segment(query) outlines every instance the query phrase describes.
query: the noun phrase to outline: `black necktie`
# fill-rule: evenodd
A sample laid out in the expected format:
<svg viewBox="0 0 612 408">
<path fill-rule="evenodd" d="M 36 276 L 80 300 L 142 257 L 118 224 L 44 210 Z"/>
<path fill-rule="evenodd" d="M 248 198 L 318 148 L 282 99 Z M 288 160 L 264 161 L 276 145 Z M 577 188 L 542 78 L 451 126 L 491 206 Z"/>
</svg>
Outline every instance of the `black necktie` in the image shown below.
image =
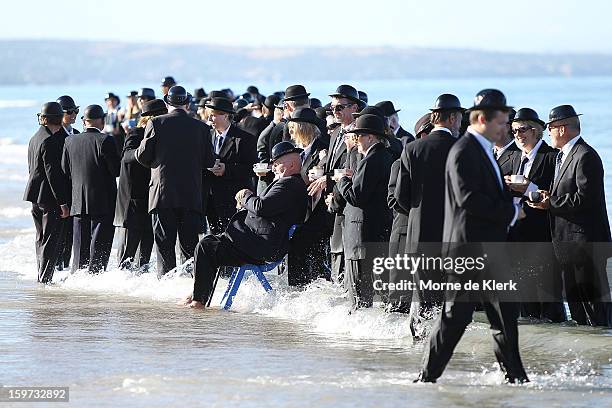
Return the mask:
<svg viewBox="0 0 612 408">
<path fill-rule="evenodd" d="M 523 158 L 520 164 L 519 169 L 517 173 L 517 175 L 523 175 L 525 166 L 529 161 L 529 159 L 527 156 L 523 156 Z"/>
<path fill-rule="evenodd" d="M 555 181 L 558 178 L 562 162 L 563 156 L 563 152 L 561 151 L 559 151 L 556 157 L 555 174 Z"/>
</svg>

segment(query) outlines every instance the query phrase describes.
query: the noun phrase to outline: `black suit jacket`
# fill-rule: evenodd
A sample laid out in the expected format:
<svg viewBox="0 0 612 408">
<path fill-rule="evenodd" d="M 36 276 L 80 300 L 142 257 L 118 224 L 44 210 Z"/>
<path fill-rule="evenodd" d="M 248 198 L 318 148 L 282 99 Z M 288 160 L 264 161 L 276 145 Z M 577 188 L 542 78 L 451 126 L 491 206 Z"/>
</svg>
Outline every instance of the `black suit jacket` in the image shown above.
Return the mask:
<svg viewBox="0 0 612 408">
<path fill-rule="evenodd" d="M 402 235 L 405 236 L 407 232 L 408 222 L 408 214 L 404 209 L 399 206 L 395 197 L 395 192 L 400 169 L 400 159 L 396 159 L 391 166 L 387 195 L 387 204 L 393 213 L 393 218 L 390 237 L 390 242 L 399 242 Z"/>
<path fill-rule="evenodd" d="M 459 138 L 450 150 L 446 163 L 445 178 L 445 204 L 443 238 L 443 243 L 494 242 L 501 242 L 506 241 L 508 228 L 515 214 L 515 209 L 510 192 L 503 181 L 501 188 L 492 164 L 475 136 L 467 132 L 463 137 Z"/>
<path fill-rule="evenodd" d="M 248 116 L 235 125 L 242 130 L 252 135 L 257 138 L 268 125 L 268 122 L 263 118 L 257 118 L 252 116 Z"/>
<path fill-rule="evenodd" d="M 515 225 L 511 230 L 510 236 L 512 241 L 525 242 L 551 242 L 549 219 L 547 211 L 533 208 L 523 203 L 522 207 L 526 214 L 525 218 L 517 221 Z M 537 151 L 527 178 L 541 189 L 548 190 L 554 177 L 556 156 L 558 151 L 543 141 Z M 518 174 L 522 158 L 522 152 L 519 150 L 512 155 L 512 169 L 511 174 Z M 523 202 L 526 198 L 522 195 Z"/>
<path fill-rule="evenodd" d="M 596 151 L 581 138 L 580 138 L 571 149 L 560 170 L 557 179 L 552 183 L 550 203 L 551 224 L 552 238 L 553 242 L 610 242 L 610 228 L 606 208 L 604 188 L 604 174 L 602 162 Z"/>
<path fill-rule="evenodd" d="M 135 153 L 136 160 L 143 165 L 152 169 L 149 193 L 149 211 L 159 208 L 182 208 L 202 212 L 202 170 L 214 165 L 213 151 L 210 141 L 210 127 L 198 120 L 190 117 L 187 112 L 178 109 L 170 113 L 153 118 L 146 126 L 144 138 Z"/>
<path fill-rule="evenodd" d="M 517 154 L 521 154 L 521 150 L 518 147 L 514 141 L 509 145 L 507 149 L 496 159 L 502 171 L 502 176 L 513 174 L 512 172 L 513 166 L 513 157 Z"/>
<path fill-rule="evenodd" d="M 114 138 L 94 128 L 86 128 L 83 133 L 69 136 L 65 139 L 62 161 L 62 168 L 71 180 L 72 198 L 70 215 L 88 215 L 105 216 L 114 214 L 117 191 L 115 178 L 119 176 L 120 160 L 115 144 Z"/>
<path fill-rule="evenodd" d="M 235 214 L 227 228 L 225 234 L 235 245 L 242 252 L 254 259 L 264 261 L 274 261 L 279 259 L 287 253 L 289 240 L 288 235 L 289 228 L 295 224 L 301 224 L 305 218 L 308 196 L 305 183 L 299 173 L 294 175 L 276 180 L 259 196 L 249 191 L 244 197 L 241 203 L 245 209 Z"/>
<path fill-rule="evenodd" d="M 442 238 L 444 223 L 444 216 L 446 164 L 450 149 L 458 140 L 445 130 L 434 130 L 427 136 L 406 145 L 400 159 L 401 163 L 395 191 L 395 197 L 398 206 L 408 215 L 407 242 L 407 248 L 410 252 L 419 251 L 419 243 L 442 242 Z"/>
<path fill-rule="evenodd" d="M 64 129 L 60 129 L 57 133 L 52 134 L 47 127 L 41 126 L 38 130 L 32 137 L 29 142 L 28 149 L 28 160 L 29 176 L 23 199 L 30 202 L 51 205 L 60 205 L 69 203 L 69 196 L 68 181 L 65 175 L 62 171 L 61 164 L 62 152 L 66 135 Z"/>
<path fill-rule="evenodd" d="M 352 178 L 344 177 L 334 186 L 347 202 L 344 211 L 344 225 L 343 229 L 344 251 L 346 259 L 365 259 L 366 253 L 364 244 L 368 242 L 388 242 L 392 217 L 391 211 L 387 205 L 386 194 L 393 160 L 391 155 L 381 142 L 372 147 L 363 159 L 359 162 Z"/>
<path fill-rule="evenodd" d="M 415 141 L 415 137 L 409 132 L 404 129 L 400 126 L 396 135 L 396 136 L 401 142 L 404 146 L 408 143 Z"/>
<path fill-rule="evenodd" d="M 151 170 L 138 163 L 135 158 L 135 152 L 144 138 L 144 128 L 138 127 L 129 130 L 123 149 L 121 163 L 114 223 L 115 226 L 128 227 L 131 221 L 135 218 L 135 214 L 144 214 L 148 213 L 148 203 L 149 185 L 151 177 Z"/>
<path fill-rule="evenodd" d="M 253 164 L 257 162 L 256 139 L 253 135 L 240 129 L 235 125 L 231 125 L 227 133 L 220 151 L 215 157 L 225 164 L 225 172 L 223 176 L 216 176 L 208 170 L 204 170 L 204 208 L 208 209 L 211 204 L 219 216 L 230 217 L 235 213 L 235 194 L 242 189 L 253 189 L 251 180 L 253 176 Z M 211 130 L 208 138 L 211 148 L 216 138 L 215 130 Z"/>
</svg>

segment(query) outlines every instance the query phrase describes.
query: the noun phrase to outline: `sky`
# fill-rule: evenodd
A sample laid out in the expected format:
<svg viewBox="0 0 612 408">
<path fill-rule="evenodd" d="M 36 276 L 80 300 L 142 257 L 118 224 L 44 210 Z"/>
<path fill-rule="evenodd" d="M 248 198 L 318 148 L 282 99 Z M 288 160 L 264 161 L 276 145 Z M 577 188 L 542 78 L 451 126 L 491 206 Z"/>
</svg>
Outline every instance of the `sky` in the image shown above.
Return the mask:
<svg viewBox="0 0 612 408">
<path fill-rule="evenodd" d="M 156 43 L 202 43 L 254 47 L 333 46 L 368 47 L 381 46 L 487 50 L 538 53 L 612 53 L 612 29 L 610 25 L 612 2 L 601 0 L 516 0 L 504 2 L 490 0 L 442 1 L 358 0 L 349 1 L 331 0 L 234 0 L 230 1 L 158 0 L 136 1 L 125 0 L 79 1 L 53 0 L 22 0 L 3 3 L 3 22 L 0 26 L 0 39 L 50 39 L 103 40 Z"/>
</svg>

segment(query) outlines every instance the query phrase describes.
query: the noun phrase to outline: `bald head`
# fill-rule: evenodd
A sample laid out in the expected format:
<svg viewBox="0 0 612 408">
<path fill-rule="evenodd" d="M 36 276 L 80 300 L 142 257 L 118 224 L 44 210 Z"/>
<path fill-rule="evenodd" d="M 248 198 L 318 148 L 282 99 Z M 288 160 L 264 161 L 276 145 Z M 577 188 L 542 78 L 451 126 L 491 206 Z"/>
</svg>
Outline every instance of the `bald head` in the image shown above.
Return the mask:
<svg viewBox="0 0 612 408">
<path fill-rule="evenodd" d="M 290 176 L 296 174 L 300 172 L 302 167 L 301 158 L 299 153 L 290 153 L 282 156 L 273 162 L 272 169 L 274 173 L 280 177 L 285 177 Z"/>
</svg>

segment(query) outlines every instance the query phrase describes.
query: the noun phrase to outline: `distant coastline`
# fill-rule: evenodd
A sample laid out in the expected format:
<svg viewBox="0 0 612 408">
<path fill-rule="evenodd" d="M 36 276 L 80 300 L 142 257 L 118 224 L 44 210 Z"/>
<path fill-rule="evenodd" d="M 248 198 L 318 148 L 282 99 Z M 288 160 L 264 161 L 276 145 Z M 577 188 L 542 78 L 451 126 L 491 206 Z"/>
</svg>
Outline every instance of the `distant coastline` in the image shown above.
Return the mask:
<svg viewBox="0 0 612 408">
<path fill-rule="evenodd" d="M 203 82 L 212 78 L 221 81 L 281 81 L 298 78 L 308 81 L 317 80 L 337 80 L 346 81 L 384 79 L 499 77 L 576 77 L 612 75 L 612 54 L 557 54 L 507 53 L 466 49 L 447 49 L 368 47 L 304 47 L 288 48 L 221 46 L 206 44 L 153 44 L 113 42 L 59 40 L 1 40 L 0 47 L 3 63 L 0 67 L 0 85 L 108 83 L 125 82 L 141 83 L 156 82 L 169 72 L 185 81 Z"/>
</svg>

